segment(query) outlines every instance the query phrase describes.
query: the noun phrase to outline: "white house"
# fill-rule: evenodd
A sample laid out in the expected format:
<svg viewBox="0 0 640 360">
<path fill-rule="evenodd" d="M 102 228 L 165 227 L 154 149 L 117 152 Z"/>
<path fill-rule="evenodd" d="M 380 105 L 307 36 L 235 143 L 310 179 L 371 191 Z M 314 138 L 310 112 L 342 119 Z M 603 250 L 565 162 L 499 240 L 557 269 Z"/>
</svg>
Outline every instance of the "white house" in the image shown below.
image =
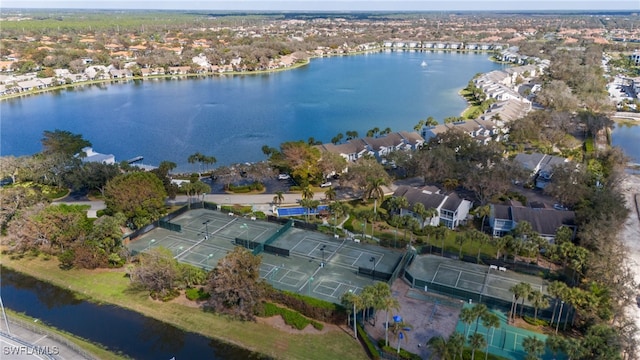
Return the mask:
<svg viewBox="0 0 640 360">
<path fill-rule="evenodd" d="M 400 215 L 409 214 L 417 218 L 421 218 L 411 210 L 415 204 L 421 203 L 426 210 L 432 209 L 435 210 L 436 215 L 430 218 L 423 219 L 423 226 L 429 225 L 434 226 L 441 224 L 451 229 L 454 229 L 465 222 L 472 206 L 472 202 L 461 198 L 454 192 L 446 193 L 442 193 L 439 188 L 430 186 L 421 188 L 415 188 L 407 186 L 399 186 L 392 196 L 397 197 L 404 196 L 410 205 L 409 209 L 400 209 Z"/>
<path fill-rule="evenodd" d="M 115 163 L 115 156 L 112 154 L 103 154 L 96 152 L 90 147 L 86 147 L 81 150 L 86 156 L 82 158 L 82 162 L 97 162 L 110 165 Z"/>
</svg>

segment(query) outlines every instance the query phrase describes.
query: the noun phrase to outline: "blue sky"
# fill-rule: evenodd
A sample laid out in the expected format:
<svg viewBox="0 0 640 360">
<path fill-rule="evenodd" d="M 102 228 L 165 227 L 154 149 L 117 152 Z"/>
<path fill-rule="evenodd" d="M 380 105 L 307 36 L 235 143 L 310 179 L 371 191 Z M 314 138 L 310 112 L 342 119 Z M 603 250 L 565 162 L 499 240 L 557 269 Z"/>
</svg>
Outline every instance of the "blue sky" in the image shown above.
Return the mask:
<svg viewBox="0 0 640 360">
<path fill-rule="evenodd" d="M 0 7 L 5 8 L 84 8 L 107 9 L 167 9 L 190 10 L 275 10 L 332 10 L 336 11 L 363 10 L 445 11 L 450 10 L 636 10 L 640 12 L 640 0 L 601 0 L 597 1 L 587 0 L 477 0 L 383 0 L 331 0 L 327 1 L 317 0 L 227 0 L 223 1 L 205 0 L 196 1 L 186 0 L 83 0 L 1 0 Z"/>
</svg>

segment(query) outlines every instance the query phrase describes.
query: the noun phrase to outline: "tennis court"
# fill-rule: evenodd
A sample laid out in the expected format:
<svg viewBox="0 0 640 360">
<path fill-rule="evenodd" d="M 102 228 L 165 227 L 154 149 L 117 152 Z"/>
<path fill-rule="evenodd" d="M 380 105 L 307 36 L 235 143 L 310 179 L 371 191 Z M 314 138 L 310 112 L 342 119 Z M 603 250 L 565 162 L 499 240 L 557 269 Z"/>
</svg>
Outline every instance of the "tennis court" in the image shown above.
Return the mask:
<svg viewBox="0 0 640 360">
<path fill-rule="evenodd" d="M 350 291 L 359 293 L 363 287 L 372 284 L 374 280 L 387 281 L 398 265 L 402 256 L 401 252 L 366 244 L 357 243 L 347 239 L 340 239 L 320 233 L 296 228 L 294 222 L 289 222 L 284 225 L 226 214 L 219 211 L 201 209 L 188 211 L 172 219 L 170 226 L 174 231 L 163 228 L 156 228 L 134 240 L 128 246 L 133 253 L 140 253 L 156 247 L 163 247 L 171 251 L 178 261 L 210 270 L 216 266 L 217 262 L 237 246 L 242 246 L 251 250 L 262 257 L 260 276 L 278 289 L 304 294 L 339 304 L 343 294 Z"/>
<path fill-rule="evenodd" d="M 432 255 L 418 256 L 406 270 L 405 277 L 414 287 L 427 289 L 435 292 L 465 300 L 469 300 L 509 309 L 514 294 L 508 290 L 521 282 L 526 282 L 530 284 L 533 290 L 538 290 L 547 295 L 547 282 L 543 279 L 533 276 L 517 273 L 504 268 L 468 263 Z M 540 309 L 539 316 L 545 316 L 545 309 Z M 529 302 L 525 300 L 525 306 L 531 306 Z"/>
<path fill-rule="evenodd" d="M 522 345 L 525 338 L 532 336 L 536 337 L 544 342 L 548 336 L 509 325 L 506 314 L 500 311 L 491 310 L 500 320 L 499 327 L 490 329 L 483 326 L 481 321 L 478 323 L 477 332 L 485 336 L 488 346 L 488 351 L 493 354 L 501 356 L 510 359 L 517 360 L 525 358 L 526 353 Z M 476 332 L 476 325 L 475 321 L 469 325 L 465 325 L 463 321 L 458 321 L 456 327 L 456 331 L 469 336 Z M 542 357 L 543 360 L 549 360 L 554 359 L 554 355 L 547 348 L 545 353 Z M 470 307 L 470 304 L 465 304 L 464 307 Z M 483 353 L 486 349 L 481 349 Z"/>
</svg>

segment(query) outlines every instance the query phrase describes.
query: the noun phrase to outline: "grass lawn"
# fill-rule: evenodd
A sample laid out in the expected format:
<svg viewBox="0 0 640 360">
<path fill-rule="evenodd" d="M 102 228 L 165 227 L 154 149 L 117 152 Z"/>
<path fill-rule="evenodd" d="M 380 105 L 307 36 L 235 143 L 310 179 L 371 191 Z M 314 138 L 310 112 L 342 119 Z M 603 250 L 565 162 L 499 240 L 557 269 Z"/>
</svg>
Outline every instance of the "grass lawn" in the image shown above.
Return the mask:
<svg viewBox="0 0 640 360">
<path fill-rule="evenodd" d="M 347 333 L 340 331 L 331 331 L 322 335 L 289 334 L 265 324 L 236 321 L 195 308 L 174 303 L 164 303 L 150 300 L 147 292 L 133 291 L 129 290 L 129 280 L 125 275 L 125 269 L 107 270 L 59 270 L 57 259 L 45 260 L 41 257 L 34 258 L 12 259 L 8 256 L 3 256 L 2 265 L 75 292 L 80 296 L 97 302 L 114 304 L 129 309 L 189 331 L 230 343 L 276 358 L 297 359 L 367 359 L 366 353 L 360 344 Z"/>
</svg>

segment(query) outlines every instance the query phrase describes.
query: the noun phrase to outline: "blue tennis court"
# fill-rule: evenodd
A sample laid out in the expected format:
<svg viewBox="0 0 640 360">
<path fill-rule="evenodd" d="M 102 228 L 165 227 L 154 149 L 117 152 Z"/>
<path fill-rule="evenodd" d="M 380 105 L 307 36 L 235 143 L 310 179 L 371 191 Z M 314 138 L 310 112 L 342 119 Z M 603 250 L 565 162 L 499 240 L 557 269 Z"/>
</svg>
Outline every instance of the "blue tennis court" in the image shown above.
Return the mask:
<svg viewBox="0 0 640 360">
<path fill-rule="evenodd" d="M 295 216 L 312 215 L 316 215 L 323 211 L 328 211 L 329 206 L 325 205 L 321 205 L 314 209 L 311 208 L 309 209 L 303 207 L 281 208 L 276 208 L 276 212 L 278 216 Z"/>
</svg>

